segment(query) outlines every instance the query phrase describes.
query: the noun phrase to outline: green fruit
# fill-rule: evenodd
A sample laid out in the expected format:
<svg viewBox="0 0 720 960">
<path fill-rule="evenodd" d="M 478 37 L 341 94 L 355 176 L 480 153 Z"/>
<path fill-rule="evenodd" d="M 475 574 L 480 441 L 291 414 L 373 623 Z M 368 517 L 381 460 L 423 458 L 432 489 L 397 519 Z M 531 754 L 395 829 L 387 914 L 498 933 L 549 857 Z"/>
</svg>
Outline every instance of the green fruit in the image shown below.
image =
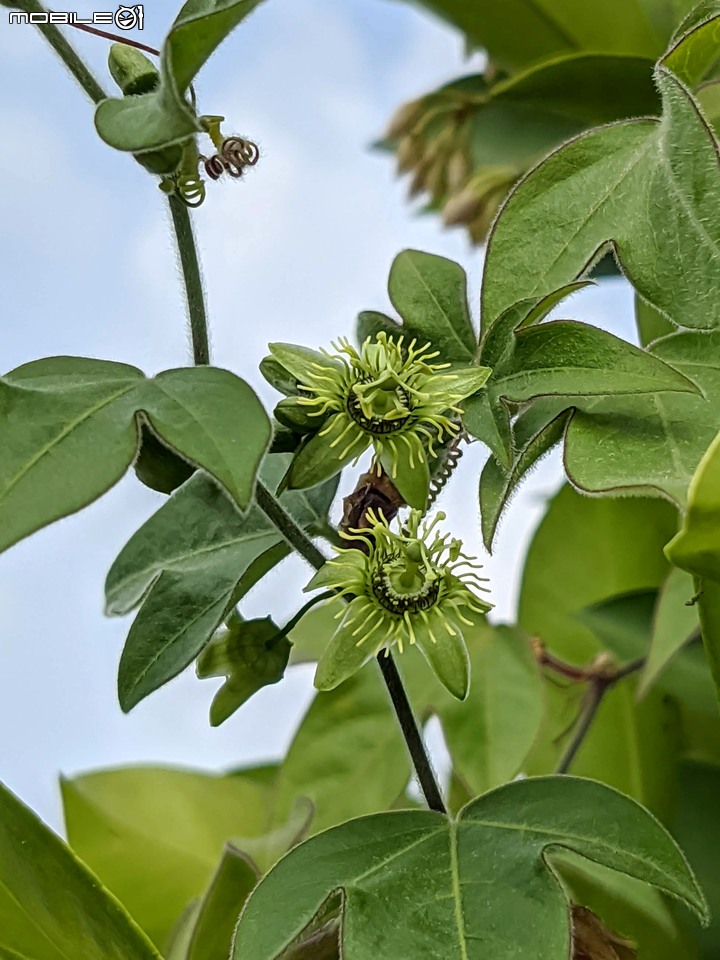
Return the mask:
<svg viewBox="0 0 720 960">
<path fill-rule="evenodd" d="M 163 443 L 147 426 L 143 424 L 141 435 L 141 447 L 139 455 L 134 465 L 135 474 L 141 482 L 152 489 L 162 493 L 169 494 L 186 481 L 195 472 L 196 468 Z"/>
</svg>

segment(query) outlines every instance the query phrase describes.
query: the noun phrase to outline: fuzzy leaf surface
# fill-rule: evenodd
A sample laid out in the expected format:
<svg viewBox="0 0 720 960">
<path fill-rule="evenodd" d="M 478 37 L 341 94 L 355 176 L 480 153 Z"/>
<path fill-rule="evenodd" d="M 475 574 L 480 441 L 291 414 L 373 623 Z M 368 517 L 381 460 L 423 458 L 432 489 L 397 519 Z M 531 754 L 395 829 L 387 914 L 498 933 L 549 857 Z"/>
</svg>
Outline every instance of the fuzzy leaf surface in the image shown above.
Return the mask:
<svg viewBox="0 0 720 960">
<path fill-rule="evenodd" d="M 170 370 L 148 379 L 136 368 L 107 361 L 57 357 L 27 363 L 0 379 L 0 447 L 3 451 L 0 474 L 0 549 L 6 548 L 40 528 L 82 508 L 103 494 L 120 479 L 138 453 L 142 420 L 148 419 L 153 430 L 174 452 L 210 473 L 241 509 L 249 504 L 259 463 L 270 440 L 270 423 L 257 397 L 246 383 L 226 370 L 204 367 Z"/>
<path fill-rule="evenodd" d="M 678 40 L 656 68 L 655 77 L 663 99 L 662 119 L 634 120 L 610 125 L 584 134 L 555 151 L 514 189 L 495 225 L 489 241 L 482 296 L 482 321 L 486 332 L 508 306 L 521 298 L 541 296 L 581 276 L 604 249 L 613 244 L 623 269 L 642 298 L 679 326 L 707 330 L 720 326 L 720 308 L 714 279 L 720 264 L 720 215 L 713 201 L 718 181 L 718 146 L 687 87 L 699 82 L 708 63 L 699 53 L 716 33 L 718 12 Z"/>
<path fill-rule="evenodd" d="M 567 474 L 576 486 L 591 493 L 643 492 L 664 497 L 682 507 L 686 504 L 689 486 L 700 460 L 720 428 L 720 334 L 683 331 L 658 340 L 650 348 L 651 353 L 674 367 L 696 383 L 702 394 L 661 393 L 618 399 L 588 399 L 578 404 L 566 430 L 564 459 Z"/>
<path fill-rule="evenodd" d="M 252 893 L 237 928 L 232 960 L 275 960 L 336 890 L 343 890 L 342 954 L 348 960 L 444 957 L 471 960 L 492 956 L 496 960 L 532 955 L 539 960 L 552 960 L 569 954 L 568 902 L 546 859 L 552 848 L 568 848 L 581 855 L 665 890 L 706 916 L 705 903 L 680 850 L 661 826 L 639 805 L 601 784 L 574 778 L 541 778 L 512 782 L 468 804 L 454 821 L 433 812 L 386 813 L 345 823 L 304 843 L 280 862 Z"/>
<path fill-rule="evenodd" d="M 406 250 L 397 256 L 391 268 L 388 285 L 391 301 L 413 337 L 430 342 L 440 350 L 444 360 L 468 362 L 472 360 L 477 339 L 470 316 L 467 299 L 467 282 L 465 272 L 459 264 L 445 258 L 413 250 Z"/>
</svg>

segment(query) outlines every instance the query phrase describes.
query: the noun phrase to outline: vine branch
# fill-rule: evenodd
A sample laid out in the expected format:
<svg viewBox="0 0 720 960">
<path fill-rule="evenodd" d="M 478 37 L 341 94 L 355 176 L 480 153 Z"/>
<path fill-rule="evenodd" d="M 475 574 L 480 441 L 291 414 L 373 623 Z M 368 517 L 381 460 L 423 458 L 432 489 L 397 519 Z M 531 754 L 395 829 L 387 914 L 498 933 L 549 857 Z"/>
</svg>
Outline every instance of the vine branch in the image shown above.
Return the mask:
<svg viewBox="0 0 720 960">
<path fill-rule="evenodd" d="M 579 667 L 568 663 L 548 652 L 538 638 L 533 638 L 532 643 L 538 663 L 574 683 L 587 683 L 588 687 L 584 695 L 579 714 L 572 737 L 555 770 L 556 774 L 567 774 L 592 726 L 606 693 L 621 680 L 643 668 L 646 662 L 645 658 L 636 659 L 620 667 L 615 667 L 607 654 L 600 654 L 589 667 Z"/>
<path fill-rule="evenodd" d="M 208 365 L 210 360 L 209 332 L 201 270 L 190 214 L 186 205 L 176 195 L 169 195 L 168 201 L 184 286 L 194 365 Z"/>
</svg>

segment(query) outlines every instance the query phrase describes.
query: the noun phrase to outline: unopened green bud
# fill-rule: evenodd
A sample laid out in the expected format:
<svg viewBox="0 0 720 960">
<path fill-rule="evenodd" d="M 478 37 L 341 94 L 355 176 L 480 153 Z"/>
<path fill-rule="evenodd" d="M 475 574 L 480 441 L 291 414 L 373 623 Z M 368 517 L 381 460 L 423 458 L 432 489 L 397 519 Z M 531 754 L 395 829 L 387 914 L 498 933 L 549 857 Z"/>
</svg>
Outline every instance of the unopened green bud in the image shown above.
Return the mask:
<svg viewBox="0 0 720 960">
<path fill-rule="evenodd" d="M 159 72 L 153 63 L 137 49 L 121 43 L 114 43 L 110 49 L 108 59 L 109 70 L 113 78 L 125 96 L 131 96 L 145 94 L 153 91 L 159 85 L 160 79 Z"/>
</svg>

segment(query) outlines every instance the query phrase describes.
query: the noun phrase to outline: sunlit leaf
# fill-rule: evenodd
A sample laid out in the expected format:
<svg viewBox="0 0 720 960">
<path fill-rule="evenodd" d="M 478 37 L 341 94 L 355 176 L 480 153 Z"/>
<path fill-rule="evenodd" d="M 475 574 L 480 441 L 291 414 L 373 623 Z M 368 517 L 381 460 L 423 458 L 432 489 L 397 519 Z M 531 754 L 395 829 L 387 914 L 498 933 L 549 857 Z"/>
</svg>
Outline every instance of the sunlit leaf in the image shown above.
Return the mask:
<svg viewBox="0 0 720 960">
<path fill-rule="evenodd" d="M 82 856 L 157 945 L 161 949 L 177 917 L 191 899 L 202 895 L 212 876 L 227 841 L 236 836 L 256 836 L 265 832 L 267 817 L 267 790 L 241 775 L 224 777 L 178 770 L 148 767 L 130 767 L 94 773 L 61 782 L 66 826 L 71 847 Z"/>
<path fill-rule="evenodd" d="M 524 568 L 517 620 L 531 635 L 537 635 L 552 650 L 576 663 L 587 661 L 599 651 L 598 641 L 573 615 L 586 606 L 621 592 L 659 586 L 666 577 L 669 567 L 663 553 L 663 545 L 676 528 L 675 512 L 671 505 L 659 500 L 586 498 L 565 486 L 552 501 L 529 547 Z"/>
<path fill-rule="evenodd" d="M 650 688 L 671 659 L 699 629 L 697 611 L 692 604 L 695 591 L 692 577 L 680 570 L 675 569 L 671 571 L 661 589 L 655 611 L 652 636 L 646 663 L 641 677 L 640 686 L 641 694 Z"/>
<path fill-rule="evenodd" d="M 65 844 L 7 789 L 0 784 L 0 955 L 5 960 L 66 960 L 77 957 L 87 960 L 160 960 L 159 954 L 115 898 Z"/>
</svg>

